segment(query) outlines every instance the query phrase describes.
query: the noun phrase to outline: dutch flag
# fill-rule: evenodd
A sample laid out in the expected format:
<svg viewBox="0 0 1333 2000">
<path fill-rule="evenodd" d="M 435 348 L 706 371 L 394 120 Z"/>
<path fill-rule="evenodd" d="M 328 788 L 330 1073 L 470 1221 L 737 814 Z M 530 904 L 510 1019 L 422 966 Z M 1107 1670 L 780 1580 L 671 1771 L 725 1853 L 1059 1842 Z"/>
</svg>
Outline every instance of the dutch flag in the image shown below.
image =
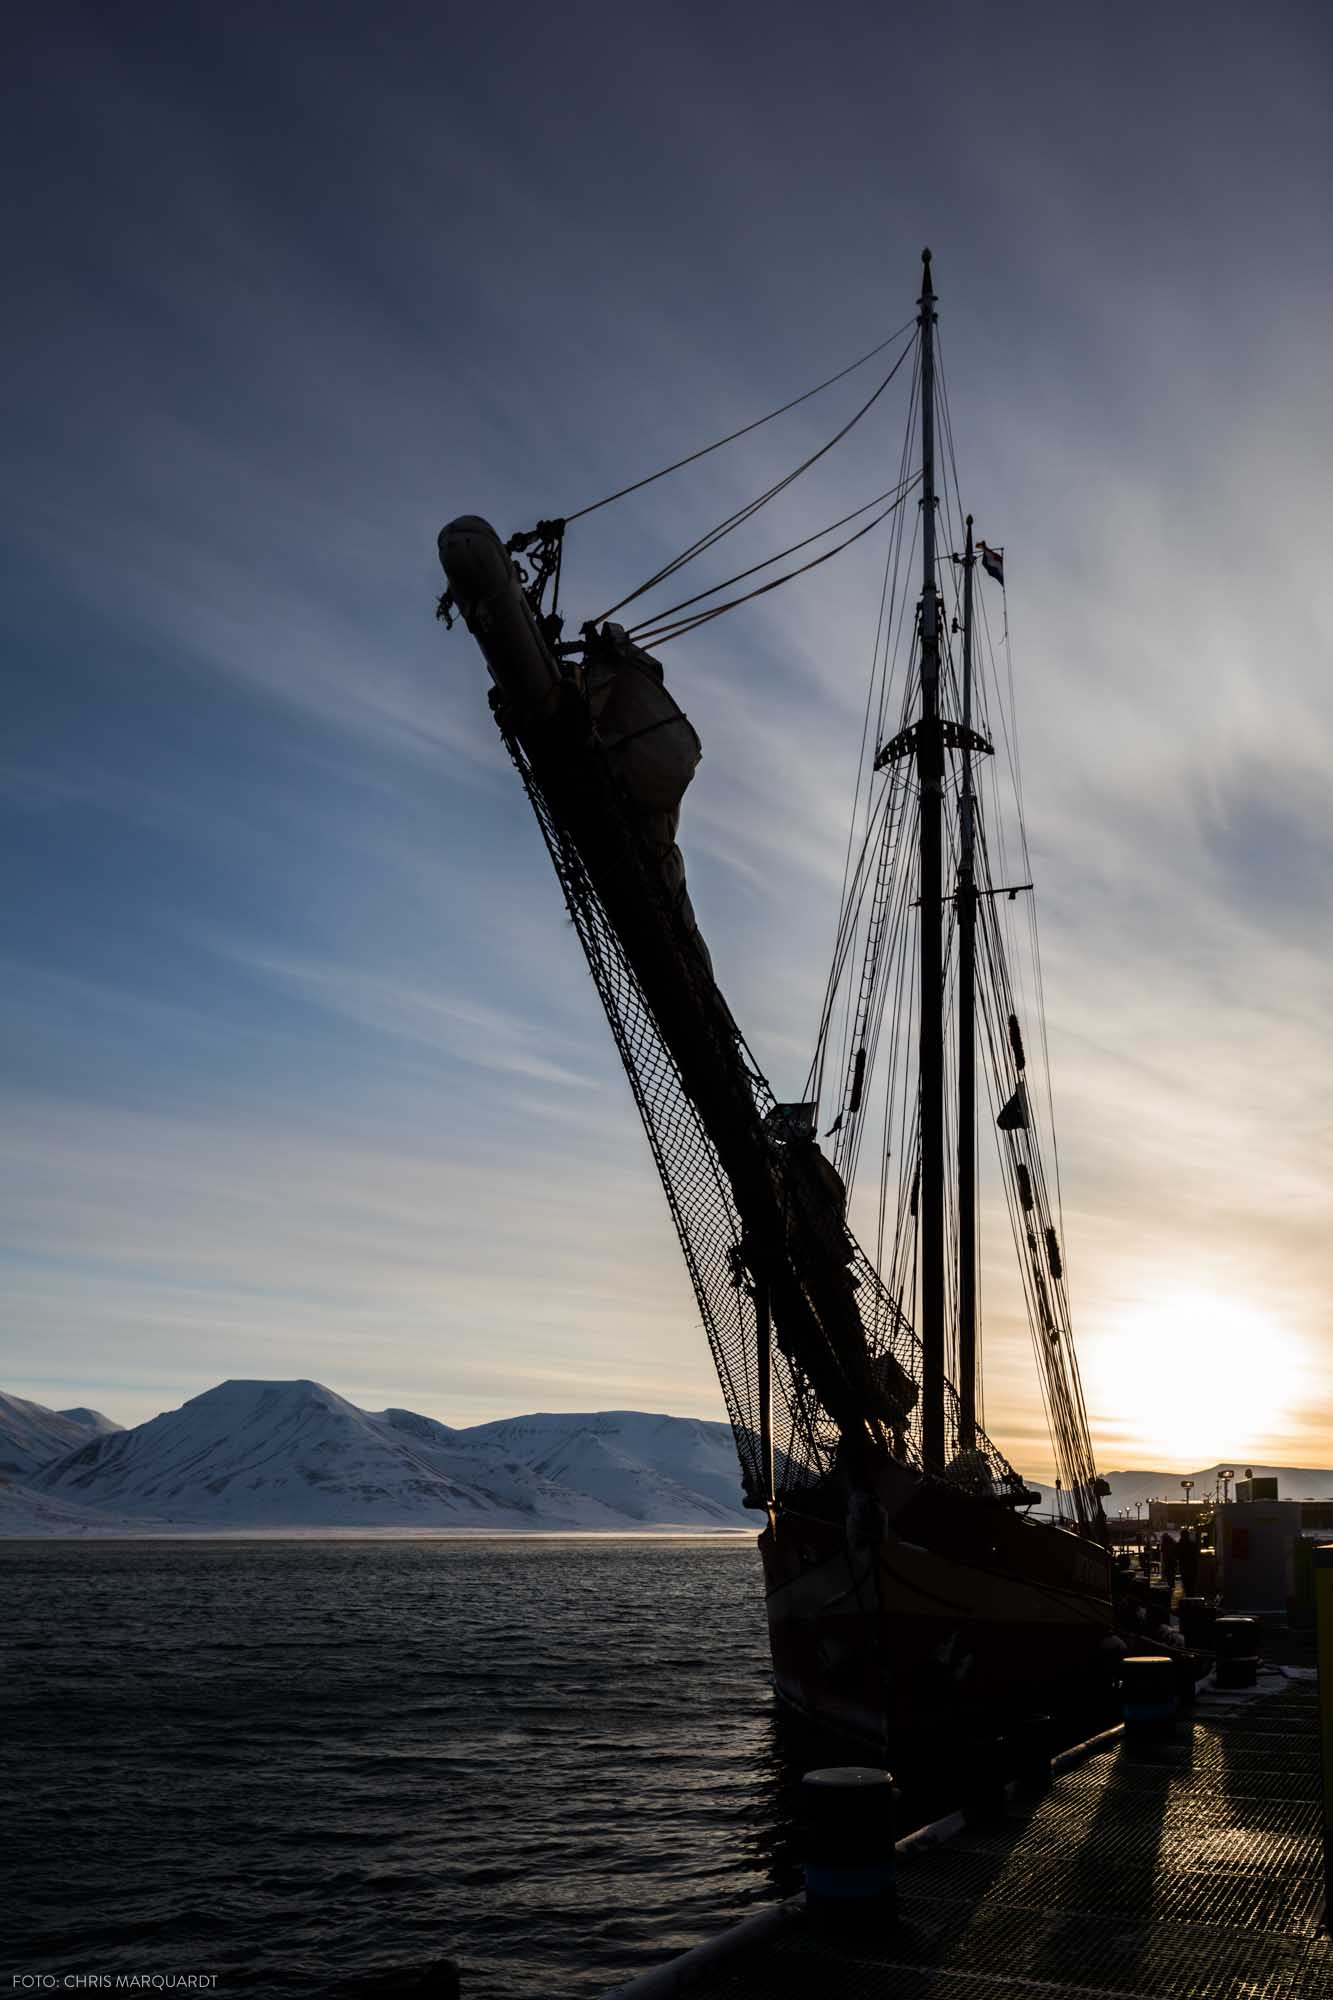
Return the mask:
<svg viewBox="0 0 1333 2000">
<path fill-rule="evenodd" d="M 983 541 L 979 541 L 978 545 L 981 555 L 982 566 L 986 573 L 1000 583 L 1003 588 L 1004 582 L 1004 565 L 1003 550 L 993 550 Z"/>
</svg>

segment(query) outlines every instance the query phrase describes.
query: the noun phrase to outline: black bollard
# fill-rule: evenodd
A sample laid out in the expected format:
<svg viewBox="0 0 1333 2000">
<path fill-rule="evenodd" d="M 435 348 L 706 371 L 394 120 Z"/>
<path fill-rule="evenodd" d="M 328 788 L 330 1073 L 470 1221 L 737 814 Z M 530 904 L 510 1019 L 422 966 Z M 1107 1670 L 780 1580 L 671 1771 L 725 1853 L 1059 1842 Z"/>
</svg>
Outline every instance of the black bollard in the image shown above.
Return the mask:
<svg viewBox="0 0 1333 2000">
<path fill-rule="evenodd" d="M 892 1775 L 884 1769 L 866 1767 L 836 1767 L 807 1773 L 802 1780 L 802 1805 L 806 1839 L 806 1907 L 825 1924 L 850 1930 L 864 1924 L 892 1923 L 895 1913 L 895 1797 Z"/>
<path fill-rule="evenodd" d="M 1177 1705 L 1177 1683 L 1176 1664 L 1172 1658 L 1164 1655 L 1127 1657 L 1123 1662 L 1121 1672 L 1122 1715 L 1127 1734 L 1137 1737 L 1170 1734 L 1174 1727 Z"/>
<path fill-rule="evenodd" d="M 1049 1789 L 1052 1775 L 1053 1731 L 1050 1715 L 1029 1716 L 1016 1725 L 1010 1735 L 1012 1763 L 1016 1780 L 1028 1793 L 1039 1793 Z"/>
<path fill-rule="evenodd" d="M 1257 1681 L 1260 1651 L 1258 1620 L 1247 1616 L 1225 1616 L 1217 1619 L 1213 1630 L 1216 1650 L 1216 1683 L 1219 1688 L 1232 1689 L 1253 1688 Z"/>
</svg>

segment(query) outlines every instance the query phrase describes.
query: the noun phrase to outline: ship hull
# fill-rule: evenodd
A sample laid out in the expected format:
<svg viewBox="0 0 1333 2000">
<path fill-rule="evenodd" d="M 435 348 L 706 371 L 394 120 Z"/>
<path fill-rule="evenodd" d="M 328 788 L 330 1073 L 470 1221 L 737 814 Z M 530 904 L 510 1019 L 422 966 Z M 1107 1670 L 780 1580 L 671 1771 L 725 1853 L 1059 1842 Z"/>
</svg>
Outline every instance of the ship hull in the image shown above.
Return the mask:
<svg viewBox="0 0 1333 2000">
<path fill-rule="evenodd" d="M 1015 1517 L 994 1503 L 980 1503 L 921 1482 L 873 1545 L 853 1545 L 843 1521 L 786 1511 L 760 1538 L 776 1689 L 783 1699 L 822 1725 L 880 1746 L 905 1731 L 946 1727 L 982 1715 L 1008 1719 L 1081 1702 L 1103 1677 L 1113 1625 L 1108 1555 L 1098 1544 L 1068 1530 Z"/>
</svg>

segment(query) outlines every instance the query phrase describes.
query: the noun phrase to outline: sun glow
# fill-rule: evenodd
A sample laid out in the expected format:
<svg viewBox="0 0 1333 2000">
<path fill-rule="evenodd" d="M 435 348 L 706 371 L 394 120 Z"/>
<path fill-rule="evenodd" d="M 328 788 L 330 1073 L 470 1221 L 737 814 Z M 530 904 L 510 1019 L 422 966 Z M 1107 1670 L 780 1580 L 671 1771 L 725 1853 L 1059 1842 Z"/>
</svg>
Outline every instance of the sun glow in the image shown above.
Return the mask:
<svg viewBox="0 0 1333 2000">
<path fill-rule="evenodd" d="M 1264 1460 L 1298 1414 L 1302 1363 L 1298 1342 L 1259 1307 L 1199 1290 L 1177 1290 L 1128 1311 L 1088 1346 L 1085 1387 L 1093 1433 L 1103 1459 L 1190 1470 L 1228 1458 Z"/>
</svg>

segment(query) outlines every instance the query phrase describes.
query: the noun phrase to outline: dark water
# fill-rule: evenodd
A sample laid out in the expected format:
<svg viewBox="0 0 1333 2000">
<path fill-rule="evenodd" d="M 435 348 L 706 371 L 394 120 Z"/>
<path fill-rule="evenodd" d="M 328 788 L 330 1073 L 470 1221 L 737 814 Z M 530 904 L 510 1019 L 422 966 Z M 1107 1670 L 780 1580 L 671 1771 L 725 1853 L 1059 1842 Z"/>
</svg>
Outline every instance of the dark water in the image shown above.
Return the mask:
<svg viewBox="0 0 1333 2000">
<path fill-rule="evenodd" d="M 747 1538 L 733 1542 L 587 1541 L 0 1544 L 9 1909 L 22 1934 L 0 1957 L 0 1985 L 15 1971 L 65 1974 L 217 1973 L 217 1992 L 327 1993 L 451 1956 L 463 1965 L 465 2000 L 595 1994 L 796 1885 L 789 1805 L 803 1759 L 774 1717 L 758 1558 Z"/>
</svg>

